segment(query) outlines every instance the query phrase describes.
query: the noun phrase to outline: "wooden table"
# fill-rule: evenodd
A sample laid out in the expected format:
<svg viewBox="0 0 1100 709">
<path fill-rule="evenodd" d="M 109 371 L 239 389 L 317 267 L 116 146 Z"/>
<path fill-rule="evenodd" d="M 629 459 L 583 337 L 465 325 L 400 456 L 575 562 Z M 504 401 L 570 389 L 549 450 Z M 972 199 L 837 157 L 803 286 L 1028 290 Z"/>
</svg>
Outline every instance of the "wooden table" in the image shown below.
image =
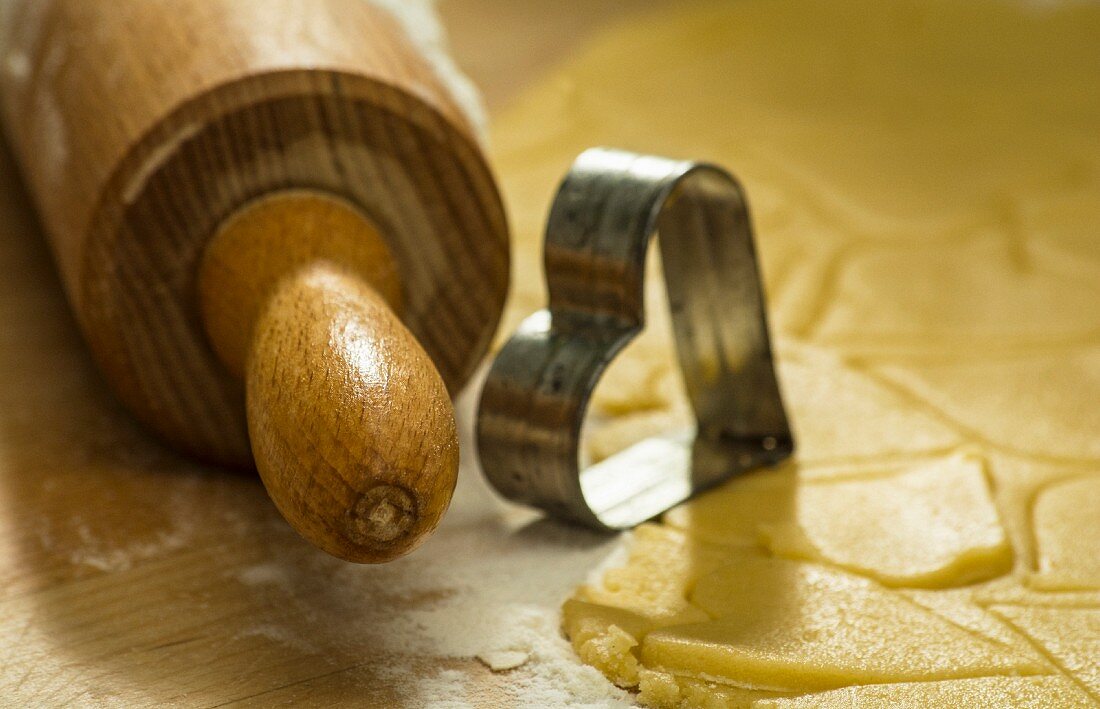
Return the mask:
<svg viewBox="0 0 1100 709">
<path fill-rule="evenodd" d="M 22 706 L 180 705 L 197 706 L 304 704 L 404 705 L 417 706 L 453 691 L 476 705 L 513 706 L 516 696 L 508 674 L 494 674 L 472 658 L 441 657 L 429 647 L 394 648 L 393 623 L 406 616 L 427 617 L 438 598 L 469 590 L 432 585 L 431 564 L 442 565 L 474 544 L 499 561 L 499 572 L 484 579 L 482 591 L 504 601 L 553 605 L 608 551 L 607 539 L 553 525 L 494 499 L 466 454 L 455 505 L 435 538 L 410 558 L 385 567 L 355 567 L 325 556 L 297 538 L 273 508 L 257 478 L 197 465 L 166 450 L 144 433 L 116 403 L 97 374 L 67 308 L 56 272 L 5 145 L 0 148 L 0 611 L 0 703 Z M 520 3 L 507 0 L 447 0 L 442 9 L 451 28 L 454 53 L 484 91 L 491 111 L 499 108 L 595 30 L 647 4 L 634 1 Z M 554 587 L 534 590 L 509 582 L 531 562 L 560 568 Z M 436 696 L 409 687 L 408 673 L 433 675 L 452 669 L 443 676 Z M 465 450 L 470 451 L 470 392 L 459 403 Z"/>
</svg>

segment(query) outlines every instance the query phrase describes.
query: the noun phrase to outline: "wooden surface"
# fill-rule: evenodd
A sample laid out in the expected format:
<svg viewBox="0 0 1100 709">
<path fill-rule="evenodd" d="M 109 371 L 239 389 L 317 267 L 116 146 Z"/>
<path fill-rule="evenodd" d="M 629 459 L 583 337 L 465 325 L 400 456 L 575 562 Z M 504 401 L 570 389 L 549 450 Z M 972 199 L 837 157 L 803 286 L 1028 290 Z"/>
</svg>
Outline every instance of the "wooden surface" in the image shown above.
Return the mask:
<svg viewBox="0 0 1100 709">
<path fill-rule="evenodd" d="M 7 146 L 0 148 L 0 353 L 0 690 L 4 703 L 28 706 L 161 706 L 284 705 L 420 706 L 437 697 L 409 679 L 436 678 L 441 691 L 483 706 L 514 706 L 518 698 L 514 675 L 492 673 L 471 657 L 455 659 L 406 639 L 417 635 L 405 624 L 429 624 L 435 604 L 473 589 L 505 603 L 554 605 L 606 553 L 607 540 L 562 529 L 496 501 L 485 488 L 466 453 L 453 507 L 435 537 L 410 557 L 382 567 L 361 567 L 334 560 L 299 539 L 279 516 L 256 476 L 198 465 L 155 442 L 120 405 L 93 364 Z M 531 5 L 481 0 L 447 0 L 442 10 L 453 27 L 456 54 L 486 91 L 493 111 L 587 36 L 639 4 L 624 2 Z M 471 544 L 492 541 L 480 556 L 495 561 L 479 582 L 457 587 L 436 581 L 433 569 L 470 554 Z M 554 582 L 536 588 L 524 583 L 524 574 L 558 568 Z M 468 451 L 470 396 L 459 401 L 459 428 Z M 486 23 L 498 19 L 488 36 Z"/>
</svg>

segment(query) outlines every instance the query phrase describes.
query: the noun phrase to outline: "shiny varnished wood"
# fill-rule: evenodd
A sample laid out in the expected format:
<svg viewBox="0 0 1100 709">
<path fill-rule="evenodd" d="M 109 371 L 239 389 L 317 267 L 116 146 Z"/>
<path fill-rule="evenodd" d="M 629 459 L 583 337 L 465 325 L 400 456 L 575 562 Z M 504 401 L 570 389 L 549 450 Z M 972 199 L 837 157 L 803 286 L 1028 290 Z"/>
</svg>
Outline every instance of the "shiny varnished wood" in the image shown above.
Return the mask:
<svg viewBox="0 0 1100 709">
<path fill-rule="evenodd" d="M 199 293 L 207 334 L 228 369 L 245 382 L 249 436 L 256 466 L 273 500 L 293 527 L 317 546 L 340 558 L 361 562 L 388 562 L 421 544 L 435 528 L 449 504 L 458 471 L 458 445 L 453 411 L 445 385 L 428 355 L 398 317 L 403 303 L 397 269 L 384 239 L 370 221 L 349 204 L 319 192 L 297 190 L 268 195 L 231 216 L 207 246 L 199 278 Z"/>
<path fill-rule="evenodd" d="M 400 321 L 386 308 L 379 330 L 402 334 L 376 341 L 374 326 L 362 320 L 363 344 L 391 342 L 389 363 L 409 380 L 398 390 L 409 398 L 387 413 L 380 398 L 354 386 L 343 391 L 338 409 L 303 404 L 293 425 L 311 437 L 291 454 L 258 463 L 280 507 L 307 538 L 350 559 L 381 561 L 416 544 L 389 542 L 390 553 L 353 551 L 344 530 L 362 515 L 371 480 L 413 479 L 402 513 L 417 534 L 425 533 L 445 507 L 454 481 L 453 422 L 439 383 L 453 394 L 463 386 L 487 348 L 501 312 L 508 278 L 507 226 L 494 182 L 468 121 L 434 71 L 388 14 L 361 0 L 183 0 L 127 0 L 110 4 L 51 0 L 13 4 L 2 73 L 4 122 L 51 243 L 70 302 L 99 366 L 119 398 L 146 426 L 180 449 L 218 463 L 247 467 L 269 444 L 247 434 L 278 429 L 246 421 L 246 407 L 267 422 L 283 419 L 256 406 L 292 401 L 242 386 L 252 322 L 275 294 L 273 278 L 247 273 L 257 251 L 280 251 L 281 270 L 305 268 L 321 255 L 356 276 L 345 283 L 371 288 L 399 311 Z M 267 216 L 269 235 L 235 256 L 222 247 L 216 261 L 244 263 L 233 278 L 200 278 L 209 241 L 256 200 L 303 188 L 345 203 L 372 225 L 364 245 L 349 245 L 363 230 L 336 235 L 314 223 L 328 212 L 299 203 Z M 321 360 L 295 360 L 301 371 L 287 372 L 284 379 L 353 366 L 335 361 L 363 348 L 351 342 L 346 349 L 312 350 Z M 291 333 L 307 330 L 284 318 L 317 314 L 304 306 L 273 322 Z M 366 303 L 356 289 L 345 303 L 360 314 L 383 312 Z M 416 396 L 423 396 L 424 417 L 409 415 Z M 253 298 L 239 298 L 239 282 L 254 284 Z M 369 450 L 350 444 L 357 435 L 375 441 Z M 351 427 L 368 415 L 379 417 L 358 433 Z M 271 374 L 270 362 L 257 360 L 253 371 Z"/>
</svg>

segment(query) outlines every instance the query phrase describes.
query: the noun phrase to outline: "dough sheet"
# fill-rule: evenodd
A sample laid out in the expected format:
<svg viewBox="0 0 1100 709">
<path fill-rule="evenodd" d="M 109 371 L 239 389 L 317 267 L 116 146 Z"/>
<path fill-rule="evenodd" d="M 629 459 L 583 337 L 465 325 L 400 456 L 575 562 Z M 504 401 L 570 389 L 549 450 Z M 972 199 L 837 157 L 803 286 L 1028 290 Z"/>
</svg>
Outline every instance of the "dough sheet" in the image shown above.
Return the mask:
<svg viewBox="0 0 1100 709">
<path fill-rule="evenodd" d="M 517 236 L 515 290 L 504 331 L 544 303 L 540 250 L 542 227 L 555 185 L 579 151 L 599 144 L 723 164 L 743 180 L 752 209 L 782 384 L 799 445 L 798 457 L 774 470 L 753 471 L 632 532 L 626 561 L 577 590 L 563 608 L 563 629 L 581 658 L 650 707 L 1067 707 L 1100 705 L 1100 258 L 1100 4 L 1092 2 L 909 0 L 743 0 L 675 5 L 605 33 L 495 119 L 492 141 Z M 647 293 L 649 327 L 608 374 L 595 395 L 586 442 L 596 460 L 659 431 L 691 425 L 675 366 L 659 270 L 653 263 Z"/>
</svg>

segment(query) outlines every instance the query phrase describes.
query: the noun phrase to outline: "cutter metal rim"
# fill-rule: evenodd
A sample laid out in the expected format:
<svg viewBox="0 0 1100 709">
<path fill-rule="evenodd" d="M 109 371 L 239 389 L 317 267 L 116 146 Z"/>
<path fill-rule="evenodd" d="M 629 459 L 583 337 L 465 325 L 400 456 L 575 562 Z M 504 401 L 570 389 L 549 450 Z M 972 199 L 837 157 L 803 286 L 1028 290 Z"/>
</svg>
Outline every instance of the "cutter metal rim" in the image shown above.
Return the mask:
<svg viewBox="0 0 1100 709">
<path fill-rule="evenodd" d="M 552 206 L 546 231 L 544 261 L 549 293 L 549 307 L 528 317 L 494 359 L 482 392 L 476 425 L 481 465 L 492 486 L 506 498 L 600 530 L 624 530 L 656 516 L 701 491 L 751 469 L 777 463 L 794 453 L 794 440 L 783 404 L 768 330 L 764 296 L 746 199 L 737 179 L 716 165 L 641 155 L 606 147 L 582 152 L 563 181 Z M 648 438 L 592 466 L 582 464 L 581 434 L 591 394 L 610 362 L 645 327 L 644 286 L 646 253 L 655 235 L 660 246 L 680 368 L 697 424 L 694 432 Z"/>
</svg>

